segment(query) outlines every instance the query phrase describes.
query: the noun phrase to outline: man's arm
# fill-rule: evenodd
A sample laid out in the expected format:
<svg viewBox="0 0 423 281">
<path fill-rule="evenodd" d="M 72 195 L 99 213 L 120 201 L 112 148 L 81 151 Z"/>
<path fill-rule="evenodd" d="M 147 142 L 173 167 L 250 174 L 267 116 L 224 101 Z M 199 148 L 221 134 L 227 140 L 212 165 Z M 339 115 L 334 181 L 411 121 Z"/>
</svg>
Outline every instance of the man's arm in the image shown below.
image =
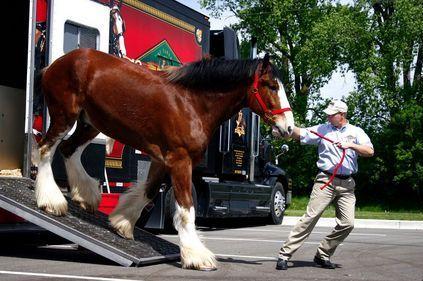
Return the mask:
<svg viewBox="0 0 423 281">
<path fill-rule="evenodd" d="M 294 127 L 293 132 L 291 136 L 290 136 L 291 138 L 296 140 L 300 140 L 300 128 L 295 126 Z"/>
<path fill-rule="evenodd" d="M 337 142 L 334 144 L 341 148 L 347 149 L 348 148 L 355 150 L 360 156 L 365 157 L 372 157 L 374 154 L 374 150 L 371 146 L 365 145 L 356 144 L 351 142 Z"/>
</svg>

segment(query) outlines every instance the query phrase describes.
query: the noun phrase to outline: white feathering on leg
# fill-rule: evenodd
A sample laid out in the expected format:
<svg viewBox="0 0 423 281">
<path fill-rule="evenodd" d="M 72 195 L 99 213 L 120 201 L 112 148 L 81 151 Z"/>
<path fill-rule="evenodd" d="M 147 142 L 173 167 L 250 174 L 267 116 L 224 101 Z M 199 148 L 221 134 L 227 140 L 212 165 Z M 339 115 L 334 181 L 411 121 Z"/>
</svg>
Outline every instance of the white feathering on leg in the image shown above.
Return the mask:
<svg viewBox="0 0 423 281">
<path fill-rule="evenodd" d="M 41 157 L 39 148 L 34 136 L 33 135 L 30 141 L 31 141 L 31 161 L 34 166 L 38 167 L 39 164 L 41 160 Z"/>
<path fill-rule="evenodd" d="M 58 139 L 50 148 L 50 150 L 47 150 L 47 146 L 45 145 L 39 149 L 40 161 L 38 165 L 38 172 L 35 184 L 35 195 L 38 207 L 46 211 L 47 212 L 57 216 L 64 216 L 67 212 L 67 202 L 59 188 L 55 182 L 52 170 L 51 165 L 53 158 L 54 153 L 62 137 L 68 132 L 64 132 Z"/>
<path fill-rule="evenodd" d="M 129 189 L 126 193 L 122 194 L 120 198 L 117 206 L 113 212 L 109 215 L 109 220 L 113 228 L 122 236 L 129 239 L 133 239 L 133 233 L 136 222 L 140 216 L 143 209 L 150 201 L 147 197 L 145 193 L 145 184 L 138 183 L 137 185 Z"/>
<path fill-rule="evenodd" d="M 87 143 L 77 148 L 75 152 L 68 158 L 65 158 L 65 162 L 66 170 L 68 177 L 68 181 L 71 188 L 72 200 L 80 205 L 84 209 L 91 212 L 95 212 L 96 211 L 101 200 L 101 195 L 99 189 L 99 180 L 95 179 L 88 175 L 83 166 L 81 162 L 81 156 L 85 148 L 90 142 Z"/>
<path fill-rule="evenodd" d="M 174 217 L 174 225 L 178 233 L 180 239 L 181 259 L 183 268 L 187 268 L 203 270 L 214 270 L 217 266 L 214 254 L 203 245 L 199 238 L 195 228 L 195 211 L 192 206 L 188 211 L 188 209 L 181 207 L 176 202 L 176 209 Z"/>
</svg>

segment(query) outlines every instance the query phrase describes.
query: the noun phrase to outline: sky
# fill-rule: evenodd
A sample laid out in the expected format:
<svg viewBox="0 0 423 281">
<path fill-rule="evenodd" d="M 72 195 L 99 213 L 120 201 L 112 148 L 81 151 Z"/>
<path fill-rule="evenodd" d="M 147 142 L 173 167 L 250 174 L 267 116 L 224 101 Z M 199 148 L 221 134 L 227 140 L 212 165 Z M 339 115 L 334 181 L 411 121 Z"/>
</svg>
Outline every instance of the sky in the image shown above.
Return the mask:
<svg viewBox="0 0 423 281">
<path fill-rule="evenodd" d="M 340 99 L 344 96 L 348 96 L 349 93 L 355 89 L 356 85 L 356 80 L 352 72 L 348 72 L 344 75 L 339 71 L 335 71 L 332 76 L 328 83 L 320 89 L 321 96 L 324 98 L 331 98 Z M 220 19 L 212 18 L 209 11 L 201 8 L 197 0 L 176 0 L 179 2 L 209 17 L 210 24 L 212 29 L 223 29 L 224 26 L 227 26 L 237 21 L 236 17 L 235 17 L 228 12 L 224 14 Z M 352 2 L 351 0 L 342 0 L 339 2 L 346 3 Z"/>
</svg>

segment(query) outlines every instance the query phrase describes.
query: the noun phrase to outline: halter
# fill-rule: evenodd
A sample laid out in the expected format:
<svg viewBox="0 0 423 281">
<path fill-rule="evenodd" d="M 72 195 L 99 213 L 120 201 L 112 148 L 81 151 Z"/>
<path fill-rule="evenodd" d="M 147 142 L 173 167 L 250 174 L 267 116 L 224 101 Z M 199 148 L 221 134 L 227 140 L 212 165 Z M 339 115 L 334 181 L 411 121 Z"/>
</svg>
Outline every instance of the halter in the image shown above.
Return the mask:
<svg viewBox="0 0 423 281">
<path fill-rule="evenodd" d="M 259 79 L 259 75 L 256 73 L 254 77 L 252 94 L 253 94 L 260 105 L 265 114 L 266 115 L 270 115 L 271 117 L 278 114 L 281 114 L 288 111 L 292 111 L 290 107 L 283 108 L 279 109 L 272 110 L 268 109 L 261 96 L 258 90 Z"/>
</svg>

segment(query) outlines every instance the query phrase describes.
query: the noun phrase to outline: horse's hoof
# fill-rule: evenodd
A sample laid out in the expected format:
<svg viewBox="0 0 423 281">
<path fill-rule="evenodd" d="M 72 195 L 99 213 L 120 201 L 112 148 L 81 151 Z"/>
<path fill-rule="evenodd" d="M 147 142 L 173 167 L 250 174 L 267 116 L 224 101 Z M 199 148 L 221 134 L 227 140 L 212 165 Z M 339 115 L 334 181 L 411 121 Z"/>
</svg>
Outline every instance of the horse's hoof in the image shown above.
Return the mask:
<svg viewBox="0 0 423 281">
<path fill-rule="evenodd" d="M 134 240 L 133 232 L 132 234 L 122 232 L 121 230 L 114 228 L 115 232 L 120 236 L 125 239 L 130 240 Z"/>
<path fill-rule="evenodd" d="M 77 201 L 72 201 L 76 204 L 81 208 L 87 212 L 94 214 L 97 209 L 96 207 L 90 205 L 85 202 Z"/>
<path fill-rule="evenodd" d="M 133 228 L 130 223 L 126 220 L 121 217 L 123 216 L 109 216 L 109 221 L 112 228 L 114 229 L 117 234 L 123 238 L 130 240 L 134 240 L 133 232 Z"/>
<path fill-rule="evenodd" d="M 216 271 L 217 269 L 217 267 L 204 266 L 200 266 L 198 270 L 201 271 L 205 271 L 207 272 L 212 271 Z"/>
<path fill-rule="evenodd" d="M 212 271 L 216 271 L 217 269 L 217 267 L 215 266 L 209 266 L 204 265 L 200 266 L 191 266 L 185 267 L 183 266 L 184 269 L 194 270 L 201 271 L 209 272 Z"/>
<path fill-rule="evenodd" d="M 52 215 L 60 217 L 60 216 L 64 216 L 66 215 L 68 210 L 67 205 L 63 205 L 58 208 L 54 208 L 50 206 L 44 206 L 38 207 L 43 210 L 47 213 Z"/>
</svg>

